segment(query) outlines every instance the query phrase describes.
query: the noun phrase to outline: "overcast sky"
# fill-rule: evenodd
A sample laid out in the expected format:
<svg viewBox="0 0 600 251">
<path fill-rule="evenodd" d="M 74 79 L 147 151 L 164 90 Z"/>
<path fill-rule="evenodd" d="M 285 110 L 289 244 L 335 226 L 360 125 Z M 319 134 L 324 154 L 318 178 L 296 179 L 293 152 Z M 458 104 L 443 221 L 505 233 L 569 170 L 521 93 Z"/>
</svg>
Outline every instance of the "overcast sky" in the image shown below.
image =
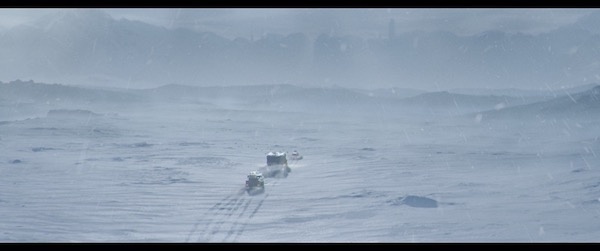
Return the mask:
<svg viewBox="0 0 600 251">
<path fill-rule="evenodd" d="M 470 35 L 489 30 L 499 30 L 509 32 L 520 32 L 534 34 L 551 30 L 562 25 L 573 23 L 580 17 L 598 9 L 582 8 L 539 8 L 535 9 L 519 8 L 379 8 L 372 9 L 362 8 L 183 8 L 113 8 L 102 9 L 117 19 L 123 18 L 142 21 L 169 28 L 186 27 L 202 31 L 211 31 L 230 38 L 241 37 L 259 36 L 265 33 L 276 33 L 287 34 L 297 32 L 302 32 L 313 35 L 323 33 L 329 33 L 343 35 L 357 35 L 374 37 L 387 34 L 387 25 L 393 17 L 397 33 L 415 30 L 445 30 L 461 35 Z M 2 8 L 0 12 L 0 28 L 7 28 L 30 21 L 46 14 L 63 10 L 58 8 Z"/>
</svg>

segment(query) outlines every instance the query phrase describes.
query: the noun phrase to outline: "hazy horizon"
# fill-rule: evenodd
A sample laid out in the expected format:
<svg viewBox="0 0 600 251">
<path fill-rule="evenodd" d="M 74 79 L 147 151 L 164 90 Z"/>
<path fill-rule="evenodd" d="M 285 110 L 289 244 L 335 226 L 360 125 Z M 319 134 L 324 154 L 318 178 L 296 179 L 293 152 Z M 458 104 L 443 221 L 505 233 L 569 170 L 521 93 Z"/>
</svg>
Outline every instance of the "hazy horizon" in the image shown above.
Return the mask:
<svg viewBox="0 0 600 251">
<path fill-rule="evenodd" d="M 170 84 L 198 86 L 289 84 L 305 86 L 337 86 L 371 89 L 396 87 L 435 91 L 464 88 L 552 90 L 576 87 L 599 82 L 600 63 L 597 59 L 599 9 L 573 8 L 182 8 L 2 8 L 0 12 L 0 28 L 4 57 L 0 63 L 7 71 L 0 75 L 0 81 L 26 80 L 73 85 L 137 88 L 150 88 Z"/>
<path fill-rule="evenodd" d="M 315 35 L 332 32 L 341 35 L 353 35 L 365 38 L 388 35 L 388 22 L 392 19 L 396 21 L 396 29 L 398 33 L 418 31 L 446 31 L 461 36 L 471 36 L 484 32 L 494 30 L 510 33 L 521 33 L 535 35 L 553 30 L 574 23 L 579 19 L 598 10 L 593 8 L 334 8 L 162 8 L 0 8 L 0 27 L 9 28 L 24 24 L 29 24 L 46 15 L 59 13 L 68 10 L 94 9 L 103 11 L 115 19 L 125 19 L 139 21 L 171 29 L 176 28 L 185 28 L 201 32 L 214 32 L 221 36 L 231 39 L 239 37 L 247 38 L 260 36 L 267 33 L 278 33 L 286 35 L 299 32 Z"/>
</svg>

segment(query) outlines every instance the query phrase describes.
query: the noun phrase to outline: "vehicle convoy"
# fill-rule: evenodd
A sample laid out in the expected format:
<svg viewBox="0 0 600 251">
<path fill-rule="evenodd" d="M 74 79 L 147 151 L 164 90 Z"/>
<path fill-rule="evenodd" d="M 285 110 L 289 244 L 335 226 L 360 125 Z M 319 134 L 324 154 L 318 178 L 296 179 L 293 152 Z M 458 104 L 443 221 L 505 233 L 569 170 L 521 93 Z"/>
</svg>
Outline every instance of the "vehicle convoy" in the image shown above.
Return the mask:
<svg viewBox="0 0 600 251">
<path fill-rule="evenodd" d="M 267 165 L 259 170 L 264 174 L 265 177 L 287 177 L 291 169 L 288 164 L 285 152 L 268 152 L 267 155 Z"/>
<path fill-rule="evenodd" d="M 245 186 L 246 192 L 250 195 L 258 194 L 264 192 L 264 178 L 262 173 L 258 171 L 253 171 L 248 174 Z"/>
</svg>

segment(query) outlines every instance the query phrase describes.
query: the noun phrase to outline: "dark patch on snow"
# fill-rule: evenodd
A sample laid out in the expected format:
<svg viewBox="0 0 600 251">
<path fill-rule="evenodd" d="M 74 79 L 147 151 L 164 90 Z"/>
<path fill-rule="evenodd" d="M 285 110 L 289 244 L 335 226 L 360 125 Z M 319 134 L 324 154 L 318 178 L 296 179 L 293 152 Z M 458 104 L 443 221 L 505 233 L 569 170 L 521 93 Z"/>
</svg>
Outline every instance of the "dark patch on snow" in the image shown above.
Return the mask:
<svg viewBox="0 0 600 251">
<path fill-rule="evenodd" d="M 360 150 L 367 151 L 375 151 L 375 149 L 374 148 L 366 147 L 365 148 L 361 148 Z"/>
<path fill-rule="evenodd" d="M 405 205 L 413 207 L 424 208 L 437 208 L 439 203 L 435 200 L 430 198 L 418 196 L 410 195 L 409 195 L 405 197 L 400 197 L 396 199 L 388 201 L 390 204 L 395 205 Z"/>
<path fill-rule="evenodd" d="M 302 223 L 311 221 L 317 218 L 315 217 L 297 217 L 291 216 L 289 217 L 285 217 L 281 220 L 284 222 L 287 223 Z"/>
<path fill-rule="evenodd" d="M 213 166 L 226 167 L 233 166 L 233 163 L 228 159 L 220 157 L 191 157 L 189 158 L 179 159 L 177 163 L 177 165 L 186 165 L 207 166 Z"/>
<path fill-rule="evenodd" d="M 117 144 L 117 146 L 127 148 L 139 148 L 150 147 L 154 145 L 146 142 L 137 142 L 139 143 L 125 144 Z"/>
<path fill-rule="evenodd" d="M 100 114 L 98 114 L 88 110 L 74 109 L 76 110 L 64 109 L 55 109 L 57 110 L 52 110 L 48 111 L 47 116 L 47 117 L 51 118 L 52 117 L 62 117 L 60 118 L 69 117 L 83 117 L 83 118 L 103 116 Z"/>
<path fill-rule="evenodd" d="M 94 128 L 93 130 L 92 128 L 92 133 L 96 134 L 94 135 L 111 136 L 116 136 L 120 134 L 114 130 L 110 129 L 104 129 Z"/>
<path fill-rule="evenodd" d="M 124 158 L 120 157 L 114 157 L 110 160 L 117 162 L 121 162 L 124 161 Z"/>
<path fill-rule="evenodd" d="M 55 150 L 54 148 L 42 147 L 35 147 L 31 149 L 33 150 L 31 151 L 36 152 L 40 152 L 50 150 Z"/>
<path fill-rule="evenodd" d="M 583 188 L 587 189 L 591 189 L 600 187 L 600 182 L 595 182 L 595 183 L 587 185 Z"/>
<path fill-rule="evenodd" d="M 574 173 L 579 173 L 585 171 L 585 169 L 579 168 L 580 169 L 576 169 L 570 172 Z"/>
<path fill-rule="evenodd" d="M 168 167 L 156 166 L 146 172 L 141 176 L 139 181 L 133 182 L 131 184 L 150 185 L 166 185 L 178 183 L 199 183 L 197 182 L 188 180 L 188 179 L 184 177 L 189 175 L 189 173 L 177 170 L 176 168 Z"/>
<path fill-rule="evenodd" d="M 376 197 L 381 197 L 385 195 L 375 191 L 365 190 L 361 190 L 363 191 L 355 192 L 354 192 L 350 195 L 344 197 L 357 198 Z"/>
<path fill-rule="evenodd" d="M 363 190 L 355 192 L 350 193 L 352 194 L 347 195 L 343 195 L 334 197 L 331 197 L 323 198 L 328 200 L 333 199 L 346 199 L 344 198 L 356 199 L 373 198 L 384 197 L 385 195 L 381 192 L 367 190 Z"/>
<path fill-rule="evenodd" d="M 484 185 L 482 183 L 470 182 L 461 182 L 457 184 L 459 185 L 457 186 L 462 187 L 471 187 L 480 186 Z"/>
<path fill-rule="evenodd" d="M 84 159 L 84 161 L 99 161 L 102 159 L 98 158 L 88 158 Z M 80 164 L 82 163 L 77 163 Z"/>
<path fill-rule="evenodd" d="M 130 146 L 135 147 L 149 147 L 153 145 L 151 144 L 146 143 L 148 142 L 138 142 L 140 143 L 135 143 Z"/>
<path fill-rule="evenodd" d="M 16 159 L 12 160 L 8 163 L 14 164 L 18 164 L 23 162 L 23 161 L 19 159 Z"/>
<path fill-rule="evenodd" d="M 318 139 L 307 137 L 302 137 L 298 138 L 298 140 L 307 141 L 311 142 L 318 141 Z"/>
<path fill-rule="evenodd" d="M 208 143 L 202 142 L 181 142 L 177 145 L 182 146 L 199 146 L 204 148 L 208 148 L 210 147 Z"/>
<path fill-rule="evenodd" d="M 583 202 L 583 204 L 587 204 L 596 205 L 600 204 L 600 198 L 597 199 L 587 200 Z"/>
<path fill-rule="evenodd" d="M 447 205 L 451 206 L 458 205 L 466 205 L 463 203 L 447 202 L 438 202 L 438 205 Z"/>
<path fill-rule="evenodd" d="M 318 215 L 308 215 L 304 216 L 300 215 L 296 216 L 296 215 L 289 216 L 282 218 L 282 221 L 287 224 L 288 223 L 303 223 L 317 220 L 324 219 L 336 218 L 341 216 L 343 215 L 337 214 L 322 214 Z"/>
<path fill-rule="evenodd" d="M 355 193 L 350 194 L 352 195 L 347 196 L 343 196 L 341 197 L 357 198 L 361 198 L 368 197 L 373 193 L 370 191 L 361 191 L 363 192 Z"/>
<path fill-rule="evenodd" d="M 472 155 L 483 155 L 502 156 L 507 156 L 524 157 L 528 157 L 533 156 L 536 154 L 528 153 L 521 153 L 517 152 L 501 151 L 494 152 L 486 151 L 478 151 L 476 152 L 468 152 L 465 154 Z"/>
<path fill-rule="evenodd" d="M 29 128 L 32 130 L 50 130 L 55 131 L 53 130 L 58 130 L 57 128 L 53 127 L 35 127 L 33 128 Z"/>
</svg>

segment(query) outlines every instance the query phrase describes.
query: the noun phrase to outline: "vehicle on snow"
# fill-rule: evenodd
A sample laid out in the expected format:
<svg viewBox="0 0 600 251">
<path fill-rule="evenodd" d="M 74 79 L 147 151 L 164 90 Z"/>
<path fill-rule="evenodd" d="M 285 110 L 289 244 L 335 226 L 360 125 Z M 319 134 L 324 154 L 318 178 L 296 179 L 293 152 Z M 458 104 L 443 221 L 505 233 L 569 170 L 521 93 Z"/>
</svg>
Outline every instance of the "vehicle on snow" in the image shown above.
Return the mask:
<svg viewBox="0 0 600 251">
<path fill-rule="evenodd" d="M 245 184 L 245 188 L 248 194 L 251 195 L 262 193 L 264 192 L 264 178 L 262 173 L 258 171 L 252 171 L 247 175 L 247 179 Z"/>
<path fill-rule="evenodd" d="M 299 154 L 295 149 L 290 156 L 290 160 L 299 160 L 303 159 L 303 156 Z"/>
<path fill-rule="evenodd" d="M 287 177 L 289 172 L 291 172 L 291 168 L 289 168 L 287 160 L 286 153 L 284 152 L 268 152 L 267 155 L 267 166 L 263 167 L 261 170 L 265 177 Z"/>
</svg>

